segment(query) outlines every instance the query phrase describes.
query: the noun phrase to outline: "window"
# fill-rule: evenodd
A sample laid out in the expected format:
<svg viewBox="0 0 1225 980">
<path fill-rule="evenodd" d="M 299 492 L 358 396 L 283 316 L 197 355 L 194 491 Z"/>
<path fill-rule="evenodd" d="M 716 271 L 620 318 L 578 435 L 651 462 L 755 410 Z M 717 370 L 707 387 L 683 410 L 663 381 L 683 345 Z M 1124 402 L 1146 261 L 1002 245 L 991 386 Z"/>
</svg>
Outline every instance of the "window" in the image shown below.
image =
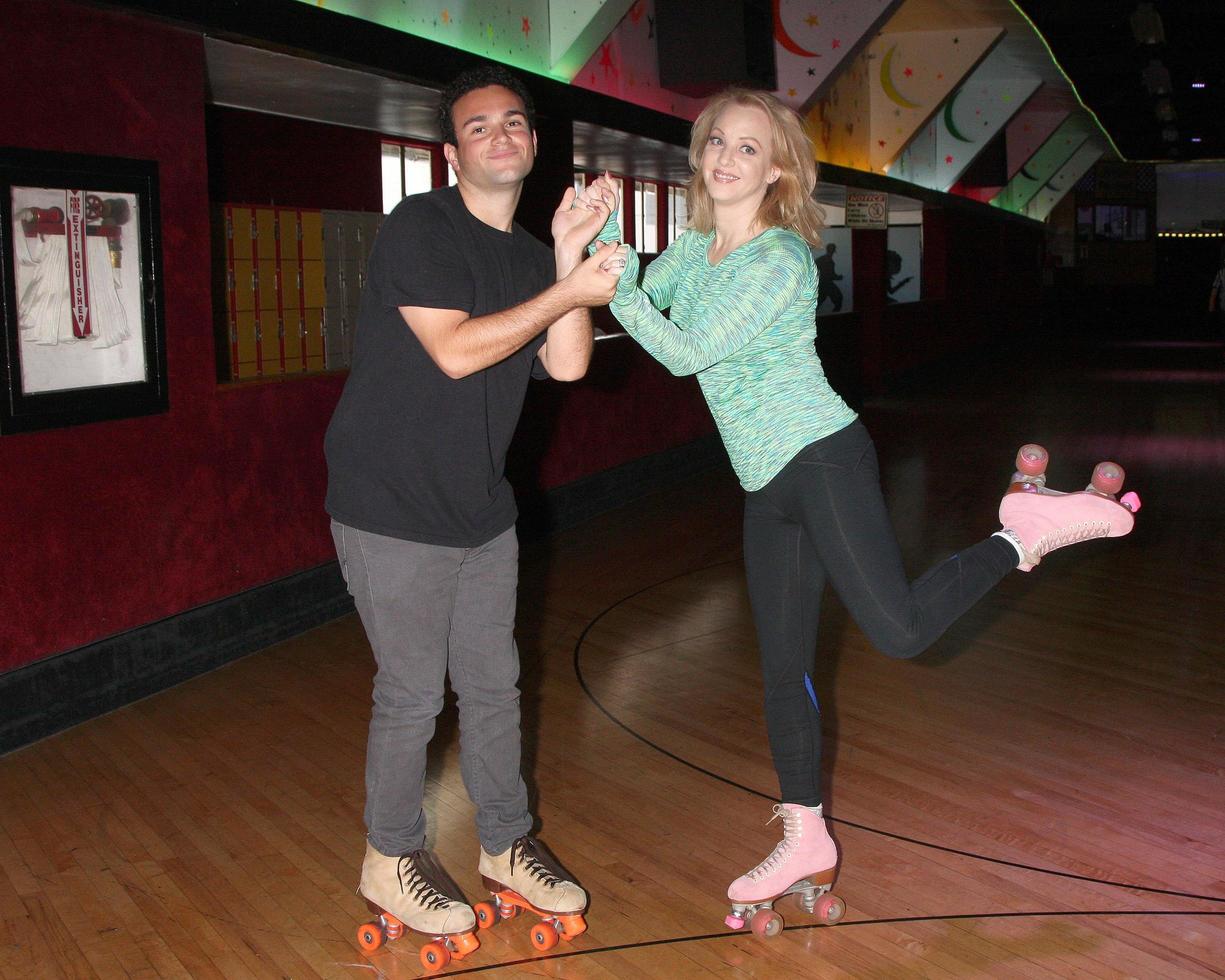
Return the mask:
<svg viewBox="0 0 1225 980">
<path fill-rule="evenodd" d="M 382 169 L 383 213 L 387 215 L 406 196 L 427 191 L 435 187 L 435 172 L 441 165 L 441 148 L 437 146 L 384 142 L 382 146 Z"/>
<path fill-rule="evenodd" d="M 686 228 L 688 224 L 687 206 L 684 187 L 668 185 L 668 215 L 667 244 L 671 244 Z"/>
<path fill-rule="evenodd" d="M 1147 208 L 1124 205 L 1109 205 L 1097 204 L 1095 208 L 1094 232 L 1096 240 L 1129 241 L 1145 241 L 1148 236 Z"/>
<path fill-rule="evenodd" d="M 663 251 L 687 227 L 687 218 L 684 187 L 664 182 L 616 176 L 610 176 L 620 202 L 617 218 L 624 240 L 632 244 L 639 252 L 656 253 Z M 575 172 L 574 185 L 578 192 L 598 174 Z M 666 204 L 666 226 L 661 225 L 660 194 Z M 632 226 L 627 226 L 627 212 Z"/>
<path fill-rule="evenodd" d="M 658 231 L 658 185 L 652 182 L 638 181 L 634 183 L 636 196 L 635 207 L 635 241 L 640 252 L 656 253 L 660 251 Z"/>
</svg>

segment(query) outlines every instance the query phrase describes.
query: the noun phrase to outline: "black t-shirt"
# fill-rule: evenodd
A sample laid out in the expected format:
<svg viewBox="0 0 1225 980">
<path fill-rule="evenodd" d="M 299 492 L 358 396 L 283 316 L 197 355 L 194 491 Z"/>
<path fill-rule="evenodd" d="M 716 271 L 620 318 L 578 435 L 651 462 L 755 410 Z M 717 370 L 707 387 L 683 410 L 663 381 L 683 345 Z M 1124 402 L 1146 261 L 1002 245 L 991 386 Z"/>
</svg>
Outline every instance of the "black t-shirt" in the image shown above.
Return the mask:
<svg viewBox="0 0 1225 980">
<path fill-rule="evenodd" d="M 454 547 L 478 547 L 508 529 L 518 516 L 512 491 L 504 475 L 504 463 L 543 334 L 497 364 L 459 380 L 451 379 L 436 365 L 399 312 L 401 305 L 463 310 L 476 317 L 508 309 L 541 292 L 556 280 L 552 251 L 516 224 L 509 234 L 486 225 L 468 211 L 456 187 L 405 198 L 384 221 L 371 252 L 367 282 L 362 295 L 351 372 L 324 439 L 329 475 L 326 509 L 336 520 L 355 528 L 412 541 Z"/>
</svg>

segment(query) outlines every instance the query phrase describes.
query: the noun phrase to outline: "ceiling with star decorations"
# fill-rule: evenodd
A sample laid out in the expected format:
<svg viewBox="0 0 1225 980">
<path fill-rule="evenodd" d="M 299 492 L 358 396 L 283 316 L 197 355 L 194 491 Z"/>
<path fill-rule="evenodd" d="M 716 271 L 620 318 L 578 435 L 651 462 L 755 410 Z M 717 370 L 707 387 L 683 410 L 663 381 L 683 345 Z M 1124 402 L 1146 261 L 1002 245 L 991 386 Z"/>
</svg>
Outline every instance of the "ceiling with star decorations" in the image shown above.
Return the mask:
<svg viewBox="0 0 1225 980">
<path fill-rule="evenodd" d="M 1124 158 L 1139 150 L 1151 157 L 1139 122 L 1115 128 L 1114 103 L 1136 104 L 1135 93 L 1122 84 L 1123 68 L 1114 77 L 1118 96 L 1108 98 L 1097 84 L 1070 79 L 1051 49 L 1074 68 L 1100 62 L 1071 52 L 1095 50 L 1100 31 L 1118 31 L 1123 0 L 854 0 L 772 0 L 775 93 L 803 115 L 815 139 L 819 159 L 853 170 L 884 174 L 928 189 L 967 196 L 1031 216 L 1045 216 L 1059 195 L 1100 158 Z M 683 119 L 694 119 L 704 102 L 662 86 L 656 43 L 657 6 L 680 0 L 412 0 L 299 0 L 395 29 Z M 1117 53 L 1122 43 L 1113 37 L 1105 44 L 1133 69 L 1137 52 Z M 1181 32 L 1191 19 L 1171 18 Z M 1137 47 L 1129 26 L 1123 41 Z M 999 165 L 975 167 L 975 162 L 989 159 Z M 1094 99 L 1110 123 L 1094 112 Z"/>
</svg>

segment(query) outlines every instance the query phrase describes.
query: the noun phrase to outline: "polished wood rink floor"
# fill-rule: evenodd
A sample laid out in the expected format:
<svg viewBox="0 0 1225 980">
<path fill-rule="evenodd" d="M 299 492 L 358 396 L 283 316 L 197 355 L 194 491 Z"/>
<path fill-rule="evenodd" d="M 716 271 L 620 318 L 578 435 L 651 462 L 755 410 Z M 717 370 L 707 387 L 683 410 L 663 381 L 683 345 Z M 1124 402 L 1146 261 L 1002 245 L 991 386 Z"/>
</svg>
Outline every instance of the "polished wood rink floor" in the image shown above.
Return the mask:
<svg viewBox="0 0 1225 980">
<path fill-rule="evenodd" d="M 1225 359 L 1219 346 L 1133 344 L 979 363 L 866 405 L 902 547 L 912 572 L 988 532 L 1018 445 L 1036 440 L 1051 449 L 1053 486 L 1081 487 L 1100 458 L 1117 458 L 1146 502 L 1133 536 L 1057 552 L 1031 574 L 1013 574 L 917 661 L 894 662 L 871 650 L 834 598 L 827 599 L 816 682 L 826 720 L 828 807 L 844 859 L 836 890 L 848 905 L 842 925 L 819 927 L 789 900 L 779 904 L 788 929 L 770 941 L 724 929 L 726 884 L 773 847 L 780 824 L 767 825 L 775 784 L 764 737 L 755 649 L 740 565 L 738 488 L 720 472 L 635 503 L 524 550 L 520 619 L 527 774 L 545 840 L 593 895 L 588 933 L 546 955 L 534 952 L 522 916 L 481 934 L 482 948 L 443 975 L 590 977 L 1220 977 L 1225 957 Z M 407 936 L 366 957 L 353 938 L 365 908 L 354 893 L 362 850 L 363 761 L 372 667 L 361 626 L 354 615 L 0 759 L 0 977 L 410 977 L 420 975 L 419 938 Z M 428 785 L 432 845 L 473 902 L 481 895 L 471 808 L 460 781 L 453 707 L 441 719 Z"/>
</svg>

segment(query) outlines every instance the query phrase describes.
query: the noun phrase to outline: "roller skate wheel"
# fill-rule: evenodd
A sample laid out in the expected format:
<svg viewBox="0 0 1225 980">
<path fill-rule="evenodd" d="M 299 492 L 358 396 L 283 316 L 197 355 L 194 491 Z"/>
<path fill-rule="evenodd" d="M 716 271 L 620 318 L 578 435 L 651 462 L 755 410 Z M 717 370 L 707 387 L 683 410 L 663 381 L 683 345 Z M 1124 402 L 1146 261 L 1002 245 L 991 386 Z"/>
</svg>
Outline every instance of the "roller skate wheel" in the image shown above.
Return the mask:
<svg viewBox="0 0 1225 980">
<path fill-rule="evenodd" d="M 586 931 L 587 927 L 585 920 L 580 914 L 575 916 L 562 916 L 557 919 L 555 925 L 561 939 L 565 941 L 569 941 Z"/>
<path fill-rule="evenodd" d="M 753 915 L 750 925 L 751 931 L 756 935 L 762 938 L 770 938 L 779 934 L 783 927 L 783 920 L 779 914 L 770 909 L 760 909 Z"/>
<path fill-rule="evenodd" d="M 1133 513 L 1138 512 L 1141 508 L 1141 501 L 1139 496 L 1133 490 L 1124 495 L 1120 500 L 1121 504 Z"/>
<path fill-rule="evenodd" d="M 357 940 L 361 949 L 368 953 L 373 953 L 383 945 L 385 938 L 384 929 L 376 923 L 365 923 L 357 929 Z"/>
<path fill-rule="evenodd" d="M 480 947 L 480 942 L 474 933 L 469 932 L 449 936 L 449 951 L 453 959 L 459 960 L 476 951 Z"/>
<path fill-rule="evenodd" d="M 441 970 L 450 962 L 451 956 L 448 950 L 441 942 L 431 942 L 422 947 L 420 954 L 420 960 L 424 968 L 429 972 L 435 972 Z"/>
<path fill-rule="evenodd" d="M 545 952 L 557 945 L 559 938 L 557 930 L 549 923 L 543 922 L 532 929 L 530 936 L 532 944 L 537 950 Z"/>
<path fill-rule="evenodd" d="M 814 909 L 815 915 L 825 924 L 832 925 L 840 921 L 845 916 L 845 904 L 841 898 L 827 893 L 819 899 Z"/>
<path fill-rule="evenodd" d="M 732 930 L 739 930 L 743 928 L 745 924 L 744 918 L 732 914 L 730 914 L 725 917 L 725 925 Z"/>
<path fill-rule="evenodd" d="M 1094 470 L 1091 482 L 1090 488 L 1104 494 L 1116 494 L 1123 484 L 1125 475 L 1123 468 L 1116 463 L 1107 461 L 1099 463 Z"/>
<path fill-rule="evenodd" d="M 478 928 L 483 930 L 491 927 L 497 921 L 498 915 L 493 905 L 487 902 L 480 902 L 473 906 L 473 911 L 475 915 Z"/>
<path fill-rule="evenodd" d="M 1041 475 L 1045 472 L 1049 458 L 1047 451 L 1039 444 L 1026 444 L 1018 451 L 1015 464 L 1017 471 L 1027 476 L 1035 477 Z"/>
</svg>

